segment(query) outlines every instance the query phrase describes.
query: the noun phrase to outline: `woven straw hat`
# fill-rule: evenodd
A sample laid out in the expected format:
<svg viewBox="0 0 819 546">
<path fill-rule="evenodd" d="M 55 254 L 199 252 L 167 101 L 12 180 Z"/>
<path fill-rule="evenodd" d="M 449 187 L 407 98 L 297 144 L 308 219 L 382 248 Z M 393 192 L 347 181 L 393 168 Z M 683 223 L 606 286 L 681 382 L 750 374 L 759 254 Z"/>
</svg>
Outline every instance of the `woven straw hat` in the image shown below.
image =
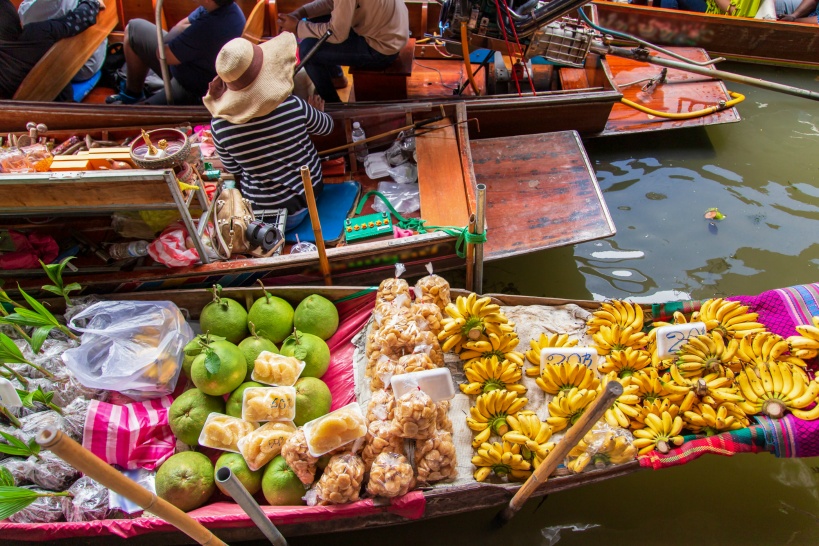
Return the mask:
<svg viewBox="0 0 819 546">
<path fill-rule="evenodd" d="M 224 119 L 236 125 L 270 113 L 292 93 L 294 85 L 294 69 L 296 64 L 297 46 L 295 34 L 284 32 L 263 43 L 256 45 L 243 38 L 237 38 L 230 41 L 222 48 L 217 57 L 215 66 L 218 76 L 210 83 L 209 90 L 203 101 L 213 117 Z"/>
</svg>

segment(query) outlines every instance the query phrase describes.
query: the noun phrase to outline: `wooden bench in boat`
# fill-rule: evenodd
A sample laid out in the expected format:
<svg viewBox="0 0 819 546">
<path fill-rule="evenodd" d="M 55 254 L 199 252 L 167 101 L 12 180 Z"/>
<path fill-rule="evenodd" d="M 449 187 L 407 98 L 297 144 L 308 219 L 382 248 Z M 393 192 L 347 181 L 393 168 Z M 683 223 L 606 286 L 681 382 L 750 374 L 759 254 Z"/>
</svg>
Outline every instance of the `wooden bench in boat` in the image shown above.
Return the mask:
<svg viewBox="0 0 819 546">
<path fill-rule="evenodd" d="M 408 81 L 411 75 L 414 61 L 415 38 L 410 38 L 407 44 L 402 49 L 394 62 L 383 70 L 368 70 L 357 68 L 351 68 L 350 73 L 353 77 L 353 90 L 356 101 L 389 100 L 399 100 L 407 98 Z"/>
</svg>

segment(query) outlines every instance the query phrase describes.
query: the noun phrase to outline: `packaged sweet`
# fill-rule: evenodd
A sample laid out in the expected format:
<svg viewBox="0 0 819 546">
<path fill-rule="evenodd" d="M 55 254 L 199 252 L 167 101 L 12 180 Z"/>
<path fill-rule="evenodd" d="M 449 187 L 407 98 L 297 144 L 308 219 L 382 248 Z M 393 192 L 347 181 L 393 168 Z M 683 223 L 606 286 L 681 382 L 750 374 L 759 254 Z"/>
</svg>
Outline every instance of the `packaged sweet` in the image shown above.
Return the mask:
<svg viewBox="0 0 819 546">
<path fill-rule="evenodd" d="M 360 457 L 347 452 L 346 454 L 336 455 L 331 458 L 321 477 L 316 485 L 315 504 L 320 505 L 336 505 L 358 501 L 364 474 L 364 464 Z"/>
<path fill-rule="evenodd" d="M 289 466 L 296 474 L 302 483 L 306 485 L 313 483 L 315 476 L 317 466 L 318 458 L 311 455 L 309 451 L 303 428 L 300 428 L 289 437 L 282 447 L 281 454 Z"/>
<path fill-rule="evenodd" d="M 437 410 L 436 415 L 436 425 L 439 430 L 447 431 L 451 433 L 453 432 L 452 423 L 449 417 L 450 401 L 448 400 L 443 400 L 436 403 Z"/>
<path fill-rule="evenodd" d="M 433 303 L 419 303 L 416 301 L 412 306 L 411 311 L 414 317 L 415 322 L 421 330 L 426 330 L 431 332 L 437 336 L 443 328 L 441 323 L 443 316 L 440 308 Z"/>
<path fill-rule="evenodd" d="M 601 420 L 585 435 L 567 455 L 565 462 L 566 467 L 573 472 L 580 473 L 591 464 L 596 468 L 604 468 L 611 464 L 622 464 L 634 460 L 638 451 L 633 444 L 633 437 L 630 431 L 619 427 L 613 427 Z"/>
<path fill-rule="evenodd" d="M 25 154 L 19 149 L 15 147 L 0 149 L 0 169 L 6 173 L 20 173 L 31 172 L 34 170 L 27 160 Z"/>
<path fill-rule="evenodd" d="M 401 274 L 405 271 L 405 266 L 398 262 L 395 267 L 396 273 L 394 278 L 384 279 L 379 286 L 376 297 L 376 302 L 389 302 L 402 295 L 409 297 L 409 288 L 408 283 L 404 280 L 399 278 Z"/>
<path fill-rule="evenodd" d="M 371 383 L 371 390 L 391 389 L 390 382 L 393 375 L 399 375 L 406 372 L 405 366 L 400 364 L 400 359 L 396 360 L 390 358 L 386 356 L 382 355 L 375 364 L 373 368 Z"/>
<path fill-rule="evenodd" d="M 422 352 L 414 353 L 402 356 L 399 360 L 399 365 L 404 368 L 405 373 L 411 373 L 424 370 L 434 369 L 438 367 L 430 358 L 429 354 Z"/>
<path fill-rule="evenodd" d="M 32 503 L 25 508 L 8 517 L 8 521 L 14 523 L 50 523 L 60 521 L 63 517 L 62 497 L 58 496 L 44 496 L 38 498 Z M 37 488 L 31 487 L 32 490 L 42 493 L 49 493 Z"/>
<path fill-rule="evenodd" d="M 446 280 L 432 272 L 433 268 L 431 263 L 427 263 L 426 268 L 430 274 L 418 280 L 414 288 L 417 303 L 432 303 L 439 307 L 442 312 L 451 301 L 450 290 L 450 285 Z"/>
<path fill-rule="evenodd" d="M 108 489 L 87 476 L 83 476 L 72 485 L 68 490 L 70 497 L 61 497 L 63 513 L 67 522 L 80 522 L 106 519 L 111 510 L 109 508 L 109 498 Z"/>
<path fill-rule="evenodd" d="M 416 346 L 424 346 L 425 350 L 422 351 L 428 353 L 433 361 L 437 363 L 432 351 L 436 347 L 440 352 L 440 346 L 435 335 L 428 331 L 421 331 L 410 315 L 396 315 L 387 318 L 381 327 L 375 333 L 371 343 L 367 346 L 366 357 L 375 363 L 383 356 L 397 360 L 403 355 L 421 351 L 416 351 Z M 443 357 L 442 352 L 440 359 L 443 364 Z"/>
<path fill-rule="evenodd" d="M 413 342 L 413 350 L 407 352 L 419 353 L 423 353 L 427 354 L 435 365 L 439 367 L 444 366 L 444 359 L 441 347 L 436 335 L 430 331 L 420 331 L 416 336 Z"/>
<path fill-rule="evenodd" d="M 65 491 L 81 474 L 71 465 L 49 451 L 42 451 L 36 456 L 31 456 L 28 460 L 30 467 L 29 478 L 31 482 L 40 487 L 52 491 Z"/>
<path fill-rule="evenodd" d="M 315 457 L 319 457 L 366 435 L 367 431 L 367 424 L 358 402 L 353 402 L 334 411 L 305 424 L 303 428 L 310 454 Z"/>
<path fill-rule="evenodd" d="M 291 422 L 282 422 L 273 421 L 266 423 L 240 439 L 238 443 L 239 450 L 251 471 L 260 469 L 280 453 L 284 444 L 296 430 L 296 426 Z"/>
<path fill-rule="evenodd" d="M 249 434 L 258 428 L 258 423 L 252 422 L 212 411 L 208 416 L 198 439 L 198 443 L 202 446 L 239 453 L 238 443 L 240 439 Z"/>
<path fill-rule="evenodd" d="M 377 420 L 386 421 L 391 421 L 394 416 L 395 399 L 391 391 L 382 390 L 374 390 L 368 403 L 366 418 L 368 422 Z"/>
<path fill-rule="evenodd" d="M 396 403 L 392 425 L 393 433 L 403 438 L 420 440 L 430 438 L 435 434 L 436 428 L 437 408 L 431 397 L 422 390 L 418 389 L 409 392 L 396 399 Z"/>
<path fill-rule="evenodd" d="M 404 453 L 404 439 L 394 433 L 391 422 L 387 421 L 371 421 L 368 426 L 368 430 L 365 440 L 365 444 L 362 450 L 361 455 L 366 467 L 369 468 L 375 458 L 381 453 L 385 452 Z"/>
<path fill-rule="evenodd" d="M 20 148 L 20 151 L 25 154 L 27 161 L 34 171 L 39 172 L 43 172 L 48 171 L 51 165 L 53 157 L 51 153 L 45 145 L 37 143 Z"/>
<path fill-rule="evenodd" d="M 416 441 L 415 453 L 417 476 L 418 484 L 429 484 L 457 478 L 457 461 L 455 447 L 450 432 L 439 430 L 428 440 L 420 440 Z"/>
<path fill-rule="evenodd" d="M 14 480 L 14 485 L 19 486 L 31 483 L 31 478 L 32 468 L 30 463 L 27 459 L 16 457 L 7 457 L 7 458 L 0 460 L 0 466 L 8 470 L 11 474 Z"/>
<path fill-rule="evenodd" d="M 366 489 L 370 495 L 391 498 L 401 496 L 405 494 L 414 487 L 415 480 L 413 469 L 406 457 L 398 453 L 385 451 L 378 455 L 370 467 L 369 478 Z"/>
<path fill-rule="evenodd" d="M 306 365 L 304 361 L 268 351 L 263 351 L 256 359 L 254 365 L 254 369 L 251 375 L 251 379 L 260 383 L 277 386 L 291 386 L 295 384 Z"/>
<path fill-rule="evenodd" d="M 254 387 L 248 388 L 243 392 L 242 418 L 247 421 L 259 422 L 270 421 L 291 421 L 295 418 L 296 406 L 296 389 L 291 386 L 279 386 L 277 387 Z"/>
</svg>

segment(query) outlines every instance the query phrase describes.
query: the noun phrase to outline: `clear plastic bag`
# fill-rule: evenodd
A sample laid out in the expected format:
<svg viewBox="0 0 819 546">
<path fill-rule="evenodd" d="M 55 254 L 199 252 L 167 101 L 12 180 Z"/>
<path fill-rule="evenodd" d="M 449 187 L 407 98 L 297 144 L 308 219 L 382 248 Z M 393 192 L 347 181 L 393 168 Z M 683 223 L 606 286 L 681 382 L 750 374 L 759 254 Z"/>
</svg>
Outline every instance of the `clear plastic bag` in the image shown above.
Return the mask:
<svg viewBox="0 0 819 546">
<path fill-rule="evenodd" d="M 19 486 L 31 483 L 31 471 L 32 473 L 31 463 L 26 459 L 15 457 L 10 457 L 0 460 L 0 467 L 6 468 L 11 474 L 14 480 L 14 485 Z"/>
<path fill-rule="evenodd" d="M 415 482 L 413 469 L 405 456 L 398 453 L 385 451 L 379 454 L 373 462 L 370 468 L 369 480 L 366 488 L 369 495 L 391 498 L 404 495 L 413 487 Z"/>
<path fill-rule="evenodd" d="M 362 459 L 355 455 L 347 453 L 333 456 L 330 460 L 315 488 L 315 505 L 335 505 L 358 501 L 365 468 Z"/>
<path fill-rule="evenodd" d="M 392 301 L 403 295 L 409 298 L 409 287 L 407 281 L 399 277 L 405 272 L 406 268 L 402 263 L 395 264 L 395 276 L 382 280 L 379 286 L 376 297 L 376 302 L 385 302 Z"/>
<path fill-rule="evenodd" d="M 603 468 L 611 464 L 622 464 L 635 459 L 638 451 L 633 445 L 633 437 L 630 431 L 619 427 L 613 427 L 604 421 L 599 421 L 594 426 L 567 455 L 565 462 L 567 469 L 579 474 L 591 464 L 596 468 Z"/>
<path fill-rule="evenodd" d="M 414 290 L 416 299 L 416 303 L 433 303 L 437 305 L 442 312 L 451 301 L 450 290 L 450 285 L 445 279 L 433 273 L 433 268 L 432 263 L 427 263 L 426 268 L 430 275 L 421 278 L 417 281 Z"/>
<path fill-rule="evenodd" d="M 405 184 L 403 185 L 414 183 L 418 181 L 417 166 L 411 162 L 407 162 L 390 168 L 389 167 L 388 172 L 391 178 L 398 184 Z"/>
<path fill-rule="evenodd" d="M 368 426 L 368 430 L 365 440 L 365 444 L 362 450 L 361 455 L 363 461 L 368 469 L 379 454 L 386 452 L 403 453 L 404 449 L 404 439 L 394 433 L 391 422 L 387 421 L 371 421 Z"/>
<path fill-rule="evenodd" d="M 143 302 L 133 301 L 101 301 L 87 308 L 72 318 L 69 325 L 72 329 L 82 332 L 81 345 L 62 354 L 66 365 L 86 387 L 118 391 L 136 400 L 143 400 L 173 393 L 182 365 L 183 347 L 194 337 L 194 333 L 174 303 L 166 301 Z"/>
<path fill-rule="evenodd" d="M 80 473 L 68 463 L 49 451 L 41 451 L 37 457 L 33 456 L 29 457 L 28 461 L 30 465 L 30 478 L 31 482 L 40 487 L 52 491 L 64 491 L 75 481 L 80 477 Z"/>
<path fill-rule="evenodd" d="M 417 474 L 418 484 L 429 484 L 452 479 L 457 476 L 457 461 L 455 447 L 450 432 L 439 430 L 428 440 L 416 440 L 415 454 Z"/>
<path fill-rule="evenodd" d="M 420 210 L 420 191 L 417 183 L 395 183 L 383 181 L 379 182 L 377 190 L 382 194 L 399 213 L 411 213 Z M 375 199 L 373 205 L 373 209 L 378 212 L 389 212 L 386 205 L 381 199 Z M 391 174 L 394 169 L 390 169 Z"/>
<path fill-rule="evenodd" d="M 299 428 L 296 432 L 291 435 L 282 447 L 281 453 L 287 464 L 294 472 L 303 484 L 308 485 L 314 482 L 317 466 L 318 458 L 310 455 L 303 428 Z"/>
<path fill-rule="evenodd" d="M 438 305 L 432 302 L 420 303 L 415 301 L 410 309 L 419 328 L 419 329 L 429 331 L 437 336 L 443 328 L 441 322 L 443 318 L 442 312 Z"/>
<path fill-rule="evenodd" d="M 72 497 L 61 497 L 63 512 L 67 522 L 80 522 L 106 519 L 111 510 L 109 508 L 109 498 L 108 489 L 87 476 L 83 476 L 72 485 L 68 490 Z"/>
<path fill-rule="evenodd" d="M 374 390 L 368 404 L 366 417 L 368 422 L 373 421 L 391 421 L 394 416 L 395 400 L 393 394 L 388 390 Z"/>
<path fill-rule="evenodd" d="M 272 422 L 267 423 L 240 439 L 237 445 L 251 472 L 260 469 L 279 454 L 283 446 L 296 429 L 295 425 L 291 422 Z"/>
<path fill-rule="evenodd" d="M 58 496 L 38 497 L 34 502 L 22 510 L 10 516 L 7 521 L 14 523 L 48 523 L 60 521 L 63 517 L 62 497 Z M 30 488 L 35 491 L 42 492 L 42 490 L 35 488 Z"/>
<path fill-rule="evenodd" d="M 409 439 L 428 439 L 435 435 L 436 429 L 437 408 L 431 397 L 421 390 L 411 391 L 396 399 L 396 404 L 392 426 L 393 433 L 398 436 Z"/>
</svg>

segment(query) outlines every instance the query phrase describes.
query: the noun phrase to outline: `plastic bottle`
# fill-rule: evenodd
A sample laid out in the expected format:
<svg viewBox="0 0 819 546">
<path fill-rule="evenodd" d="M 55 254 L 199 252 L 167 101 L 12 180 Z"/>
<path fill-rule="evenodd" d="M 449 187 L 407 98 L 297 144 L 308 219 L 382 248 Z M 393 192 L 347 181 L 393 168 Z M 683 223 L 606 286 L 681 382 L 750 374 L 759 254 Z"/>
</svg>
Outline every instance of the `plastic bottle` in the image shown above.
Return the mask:
<svg viewBox="0 0 819 546">
<path fill-rule="evenodd" d="M 128 243 L 119 243 L 113 244 L 108 247 L 108 253 L 112 259 L 117 260 L 140 257 L 148 255 L 148 251 L 149 241 L 139 240 Z"/>
<path fill-rule="evenodd" d="M 364 132 L 361 128 L 359 122 L 353 122 L 352 138 L 353 142 L 357 142 L 365 139 L 366 137 Z M 355 152 L 357 160 L 363 162 L 368 155 L 367 145 L 364 143 L 355 146 Z"/>
</svg>

